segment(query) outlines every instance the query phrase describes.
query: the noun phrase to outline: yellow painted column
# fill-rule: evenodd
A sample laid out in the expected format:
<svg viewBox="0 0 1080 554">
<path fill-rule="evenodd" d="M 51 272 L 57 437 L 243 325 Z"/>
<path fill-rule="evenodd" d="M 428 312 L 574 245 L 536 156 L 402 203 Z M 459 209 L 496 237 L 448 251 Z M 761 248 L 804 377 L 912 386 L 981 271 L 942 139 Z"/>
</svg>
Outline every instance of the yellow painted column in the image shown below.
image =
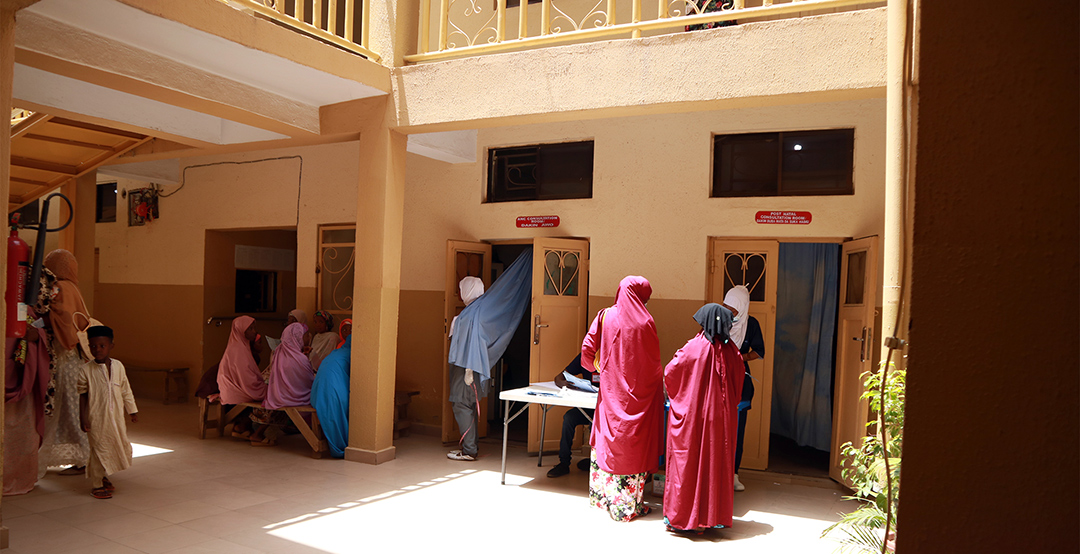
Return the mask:
<svg viewBox="0 0 1080 554">
<path fill-rule="evenodd" d="M 394 459 L 393 421 L 396 360 L 405 174 L 406 136 L 391 130 L 386 120 L 393 105 L 383 100 L 384 106 L 375 112 L 375 120 L 364 126 L 360 136 L 359 178 L 353 320 L 349 442 L 345 454 L 346 460 L 377 464 Z"/>
<path fill-rule="evenodd" d="M 886 352 L 885 341 L 888 337 L 907 338 L 906 329 L 896 327 L 897 318 L 900 308 L 902 291 L 901 286 L 904 269 L 905 245 L 906 186 L 908 162 L 906 133 L 908 124 L 907 97 L 907 54 L 910 50 L 907 36 L 909 0 L 889 0 L 888 4 L 886 121 L 885 198 L 883 250 L 883 280 L 881 326 L 882 360 Z"/>
</svg>

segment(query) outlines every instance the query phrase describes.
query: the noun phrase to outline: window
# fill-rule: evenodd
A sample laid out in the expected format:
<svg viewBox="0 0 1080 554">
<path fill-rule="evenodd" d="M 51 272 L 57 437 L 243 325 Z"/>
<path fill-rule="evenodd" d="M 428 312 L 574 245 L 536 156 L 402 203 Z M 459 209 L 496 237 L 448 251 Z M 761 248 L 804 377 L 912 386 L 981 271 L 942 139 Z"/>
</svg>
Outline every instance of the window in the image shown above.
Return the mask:
<svg viewBox="0 0 1080 554">
<path fill-rule="evenodd" d="M 276 312 L 277 280 L 277 272 L 271 271 L 237 269 L 235 285 L 235 313 L 249 313 Z"/>
<path fill-rule="evenodd" d="M 594 146 L 592 141 L 488 149 L 488 177 L 487 202 L 496 202 L 588 198 L 592 198 L 592 183 Z"/>
<path fill-rule="evenodd" d="M 712 197 L 796 196 L 803 195 L 853 195 L 853 155 L 854 129 L 841 129 L 731 135 L 718 135 L 714 137 L 714 157 Z"/>
<path fill-rule="evenodd" d="M 98 183 L 96 191 L 96 222 L 100 223 L 105 222 L 116 222 L 117 188 L 117 183 Z"/>
<path fill-rule="evenodd" d="M 319 262 L 317 268 L 317 308 L 336 315 L 348 316 L 352 313 L 355 265 L 355 248 L 356 232 L 355 225 L 328 225 L 319 227 Z"/>
</svg>

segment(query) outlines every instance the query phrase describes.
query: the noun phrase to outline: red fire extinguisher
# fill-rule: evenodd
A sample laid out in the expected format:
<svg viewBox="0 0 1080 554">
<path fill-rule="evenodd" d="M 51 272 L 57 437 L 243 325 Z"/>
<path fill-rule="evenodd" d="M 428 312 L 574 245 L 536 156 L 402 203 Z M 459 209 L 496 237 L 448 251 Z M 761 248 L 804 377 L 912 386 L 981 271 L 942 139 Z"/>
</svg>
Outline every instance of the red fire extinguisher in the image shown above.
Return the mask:
<svg viewBox="0 0 1080 554">
<path fill-rule="evenodd" d="M 11 233 L 8 239 L 7 262 L 7 286 L 5 294 L 6 308 L 6 337 L 24 337 L 26 333 L 27 307 L 25 299 L 27 280 L 30 271 L 29 254 L 29 245 L 18 236 L 18 213 L 11 220 Z"/>
</svg>

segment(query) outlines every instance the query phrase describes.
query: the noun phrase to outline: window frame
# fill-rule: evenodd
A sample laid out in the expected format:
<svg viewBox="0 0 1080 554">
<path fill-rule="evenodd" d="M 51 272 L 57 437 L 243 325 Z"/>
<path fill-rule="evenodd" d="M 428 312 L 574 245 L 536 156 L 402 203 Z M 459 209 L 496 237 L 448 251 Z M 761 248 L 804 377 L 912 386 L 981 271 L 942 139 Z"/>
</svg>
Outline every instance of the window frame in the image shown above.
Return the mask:
<svg viewBox="0 0 1080 554">
<path fill-rule="evenodd" d="M 595 139 L 588 139 L 514 145 L 492 146 L 487 147 L 487 157 L 485 161 L 485 191 L 483 203 L 500 203 L 566 200 L 583 200 L 593 198 L 595 167 Z M 529 198 L 496 198 L 494 194 L 497 162 L 496 158 L 497 152 L 503 152 L 506 156 L 512 151 L 534 148 L 537 159 L 537 169 L 542 172 L 543 149 L 557 146 L 589 144 L 591 163 L 589 168 L 587 190 L 583 194 L 546 196 L 537 195 Z M 542 183 L 537 183 L 538 190 Z"/>
<path fill-rule="evenodd" d="M 712 144 L 709 198 L 765 198 L 815 196 L 850 196 L 855 194 L 855 160 L 856 140 L 854 127 L 807 129 L 742 133 L 713 133 L 711 139 Z M 850 138 L 850 155 L 851 167 L 848 173 L 847 186 L 824 189 L 784 190 L 784 145 L 785 135 L 796 135 L 811 136 L 818 134 L 833 134 L 846 133 Z M 721 172 L 719 141 L 726 137 L 761 136 L 773 136 L 776 143 L 777 164 L 776 169 L 777 179 L 775 191 L 771 194 L 760 191 L 721 191 Z"/>
</svg>

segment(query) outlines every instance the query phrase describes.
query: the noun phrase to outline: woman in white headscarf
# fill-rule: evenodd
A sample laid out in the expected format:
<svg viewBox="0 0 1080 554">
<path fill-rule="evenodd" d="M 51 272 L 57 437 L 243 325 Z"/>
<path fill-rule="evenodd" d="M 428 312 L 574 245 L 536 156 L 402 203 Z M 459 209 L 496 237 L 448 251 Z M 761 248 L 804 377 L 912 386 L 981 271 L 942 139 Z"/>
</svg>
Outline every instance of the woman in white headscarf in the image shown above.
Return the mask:
<svg viewBox="0 0 1080 554">
<path fill-rule="evenodd" d="M 738 405 L 738 426 L 734 467 L 735 471 L 734 486 L 737 492 L 745 489 L 738 476 L 743 450 L 747 413 L 750 408 L 754 392 L 754 388 L 748 362 L 765 357 L 764 339 L 759 322 L 749 314 L 750 300 L 748 289 L 741 284 L 729 290 L 725 296 L 723 306 L 731 311 L 735 319 L 729 335 L 732 343 L 738 346 L 743 358 L 745 373 L 740 401 Z"/>
<path fill-rule="evenodd" d="M 484 384 L 474 382 L 473 370 L 450 364 L 450 390 L 449 399 L 453 405 L 453 413 L 462 436 L 460 443 L 461 448 L 450 451 L 447 455 L 449 459 L 474 462 L 478 453 L 476 424 L 478 415 L 477 408 L 478 397 L 483 395 L 478 393 L 477 386 Z M 460 296 L 467 307 L 484 293 L 484 282 L 478 277 L 466 276 L 459 283 Z M 449 336 L 453 336 L 457 315 L 450 324 Z"/>
</svg>

